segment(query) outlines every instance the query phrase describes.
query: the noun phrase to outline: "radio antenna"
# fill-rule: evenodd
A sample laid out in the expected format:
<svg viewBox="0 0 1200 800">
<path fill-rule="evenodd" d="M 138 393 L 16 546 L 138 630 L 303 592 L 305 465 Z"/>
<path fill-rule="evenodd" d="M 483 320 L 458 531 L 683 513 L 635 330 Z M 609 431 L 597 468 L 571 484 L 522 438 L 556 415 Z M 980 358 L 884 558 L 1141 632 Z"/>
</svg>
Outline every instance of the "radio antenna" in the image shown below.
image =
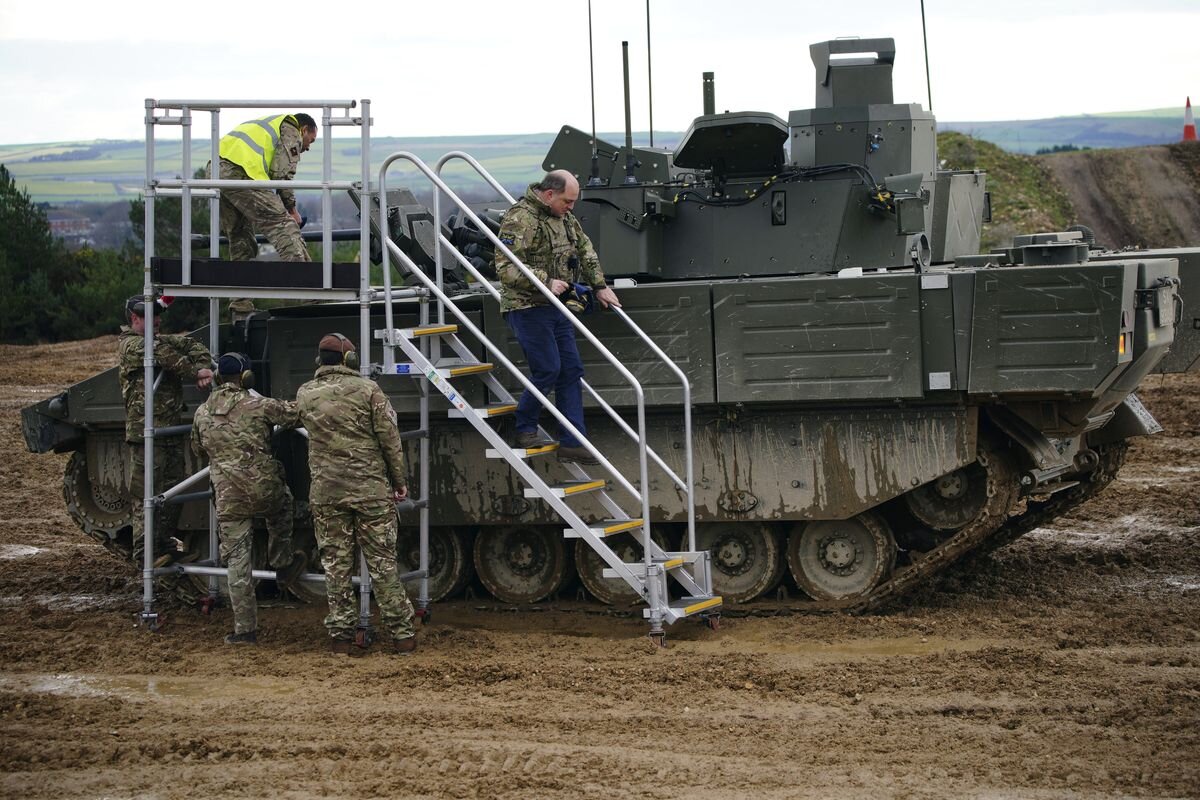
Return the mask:
<svg viewBox="0 0 1200 800">
<path fill-rule="evenodd" d="M 591 116 L 592 126 L 591 130 L 592 140 L 592 150 L 590 175 L 587 182 L 587 186 L 597 186 L 601 185 L 599 174 L 597 138 L 596 129 L 594 75 L 594 58 L 592 28 L 592 9 L 591 0 L 588 0 L 589 55 L 589 64 L 591 91 Z"/>
<path fill-rule="evenodd" d="M 926 26 L 924 0 L 921 0 L 920 6 L 921 12 L 922 29 L 924 45 L 925 66 L 926 70 L 928 101 L 929 105 L 928 110 L 932 112 L 931 84 L 930 75 L 928 49 L 928 42 L 926 30 Z"/>
<path fill-rule="evenodd" d="M 652 86 L 651 32 L 650 15 L 650 0 L 646 0 L 647 55 L 648 87 L 649 123 L 649 146 L 654 147 L 653 111 Z"/>
</svg>

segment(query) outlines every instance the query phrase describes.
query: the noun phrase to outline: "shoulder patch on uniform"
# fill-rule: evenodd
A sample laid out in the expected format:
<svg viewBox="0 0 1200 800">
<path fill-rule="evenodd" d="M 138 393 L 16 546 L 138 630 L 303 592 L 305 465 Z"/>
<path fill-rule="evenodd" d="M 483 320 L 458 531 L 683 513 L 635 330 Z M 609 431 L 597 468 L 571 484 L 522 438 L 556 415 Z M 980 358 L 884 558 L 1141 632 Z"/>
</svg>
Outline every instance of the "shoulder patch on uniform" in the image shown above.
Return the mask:
<svg viewBox="0 0 1200 800">
<path fill-rule="evenodd" d="M 511 237 L 499 237 L 499 241 L 507 246 L 511 246 L 515 242 L 515 238 L 510 236 Z"/>
</svg>

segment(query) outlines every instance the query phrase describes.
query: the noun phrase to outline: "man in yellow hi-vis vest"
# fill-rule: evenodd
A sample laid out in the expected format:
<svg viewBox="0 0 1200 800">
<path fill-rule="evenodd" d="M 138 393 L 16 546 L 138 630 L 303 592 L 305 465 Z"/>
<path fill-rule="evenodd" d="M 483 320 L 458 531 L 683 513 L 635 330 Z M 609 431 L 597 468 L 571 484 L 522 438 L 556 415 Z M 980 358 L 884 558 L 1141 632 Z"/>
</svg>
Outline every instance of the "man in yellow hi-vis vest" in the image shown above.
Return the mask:
<svg viewBox="0 0 1200 800">
<path fill-rule="evenodd" d="M 317 137 L 317 127 L 313 118 L 307 113 L 273 115 L 242 123 L 220 139 L 219 178 L 223 180 L 289 180 L 294 177 L 300 158 Z M 222 189 L 220 201 L 220 225 L 229 242 L 231 260 L 253 260 L 259 251 L 254 234 L 263 233 L 283 261 L 311 261 L 300 233 L 301 217 L 296 207 L 295 193 L 289 189 Z M 251 300 L 235 300 L 230 303 L 230 311 L 240 315 L 255 309 Z"/>
</svg>

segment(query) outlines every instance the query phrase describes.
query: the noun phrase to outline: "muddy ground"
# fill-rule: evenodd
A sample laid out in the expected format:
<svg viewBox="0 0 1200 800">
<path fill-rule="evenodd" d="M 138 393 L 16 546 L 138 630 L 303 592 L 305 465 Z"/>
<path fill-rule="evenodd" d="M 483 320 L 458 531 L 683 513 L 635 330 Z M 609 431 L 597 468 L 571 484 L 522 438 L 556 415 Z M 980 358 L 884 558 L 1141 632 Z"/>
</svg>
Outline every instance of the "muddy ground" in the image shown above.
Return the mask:
<svg viewBox="0 0 1200 800">
<path fill-rule="evenodd" d="M 1200 377 L 1151 378 L 1141 394 L 1168 432 L 1136 443 L 1118 481 L 1076 512 L 877 614 L 858 617 L 791 614 L 792 603 L 756 605 L 747 616 L 727 615 L 719 632 L 684 623 L 671 628 L 669 650 L 648 648 L 642 622 L 586 603 L 514 612 L 480 600 L 440 604 L 415 656 L 400 659 L 377 652 L 356 660 L 328 655 L 318 606 L 264 607 L 260 647 L 231 650 L 220 641 L 231 626 L 228 610 L 209 617 L 179 609 L 159 635 L 134 627 L 140 584 L 128 567 L 77 532 L 63 508 L 59 484 L 65 456 L 27 454 L 19 432 L 19 409 L 111 363 L 114 338 L 44 347 L 0 347 L 0 696 L 0 796 L 17 798 L 420 797 L 642 797 L 743 798 L 956 797 L 1200 797 Z"/>
</svg>

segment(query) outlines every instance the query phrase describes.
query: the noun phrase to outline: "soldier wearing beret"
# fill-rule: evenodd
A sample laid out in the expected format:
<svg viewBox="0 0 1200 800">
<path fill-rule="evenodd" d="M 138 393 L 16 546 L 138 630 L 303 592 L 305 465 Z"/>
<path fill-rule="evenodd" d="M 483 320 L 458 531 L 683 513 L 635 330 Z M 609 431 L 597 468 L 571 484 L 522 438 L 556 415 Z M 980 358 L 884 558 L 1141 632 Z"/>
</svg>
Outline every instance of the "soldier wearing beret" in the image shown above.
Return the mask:
<svg viewBox="0 0 1200 800">
<path fill-rule="evenodd" d="M 118 375 L 126 413 L 126 439 L 129 454 L 127 486 L 132 506 L 133 526 L 133 555 L 136 562 L 142 558 L 144 533 L 144 492 L 145 364 L 145 310 L 143 296 L 133 296 L 126 301 L 125 312 L 128 325 L 122 326 L 118 341 Z M 207 348 L 188 336 L 158 333 L 163 313 L 169 304 L 161 297 L 154 308 L 154 361 L 157 374 L 161 376 L 154 394 L 154 420 L 156 428 L 179 425 L 184 408 L 183 379 L 194 380 L 198 388 L 207 388 L 212 382 L 212 357 Z M 157 495 L 184 479 L 183 444 L 181 438 L 156 438 L 154 454 L 154 491 Z M 154 549 L 159 555 L 155 562 L 156 567 L 168 566 L 179 554 L 171 539 L 177 531 L 180 506 L 168 505 L 156 511 L 154 531 L 156 536 Z"/>
<path fill-rule="evenodd" d="M 602 307 L 621 306 L 615 292 L 607 286 L 594 247 L 571 212 L 581 192 L 575 176 L 564 170 L 554 170 L 527 188 L 526 194 L 509 209 L 503 218 L 499 238 L 551 293 L 560 297 L 578 283 L 591 290 Z M 496 249 L 496 269 L 502 283 L 501 310 L 525 352 L 532 382 L 545 396 L 554 391 L 556 408 L 585 436 L 581 381 L 584 371 L 575 340 L 574 324 L 560 313 L 500 249 Z M 526 391 L 517 404 L 515 446 L 524 448 L 542 445 L 537 432 L 542 403 Z M 598 463 L 573 435 L 562 431 L 558 459 L 585 464 Z"/>
<path fill-rule="evenodd" d="M 293 498 L 285 482 L 282 465 L 274 458 L 270 444 L 274 425 L 292 429 L 299 424 L 296 404 L 250 393 L 254 377 L 248 357 L 239 353 L 226 353 L 218 360 L 218 385 L 194 416 L 191 445 L 198 458 L 208 457 L 220 536 L 220 555 L 228 570 L 228 587 L 235 625 L 233 633 L 224 639 L 227 644 L 257 644 L 257 609 L 252 576 L 252 524 L 254 517 L 264 518 L 268 533 L 268 561 L 276 572 L 279 586 L 289 586 L 302 574 L 306 558 L 292 549 Z"/>
<path fill-rule="evenodd" d="M 309 435 L 310 505 L 326 578 L 329 613 L 325 620 L 334 652 L 355 656 L 366 653 L 354 640 L 358 617 L 352 580 L 355 569 L 354 552 L 356 543 L 365 557 L 384 628 L 390 633 L 392 646 L 397 655 L 415 651 L 414 610 L 398 574 L 396 559 L 397 531 L 395 504 L 408 495 L 404 458 L 394 409 L 377 384 L 357 374 L 357 355 L 353 343 L 337 332 L 320 339 L 316 376 L 298 389 L 296 399 L 301 423 Z"/>
</svg>

